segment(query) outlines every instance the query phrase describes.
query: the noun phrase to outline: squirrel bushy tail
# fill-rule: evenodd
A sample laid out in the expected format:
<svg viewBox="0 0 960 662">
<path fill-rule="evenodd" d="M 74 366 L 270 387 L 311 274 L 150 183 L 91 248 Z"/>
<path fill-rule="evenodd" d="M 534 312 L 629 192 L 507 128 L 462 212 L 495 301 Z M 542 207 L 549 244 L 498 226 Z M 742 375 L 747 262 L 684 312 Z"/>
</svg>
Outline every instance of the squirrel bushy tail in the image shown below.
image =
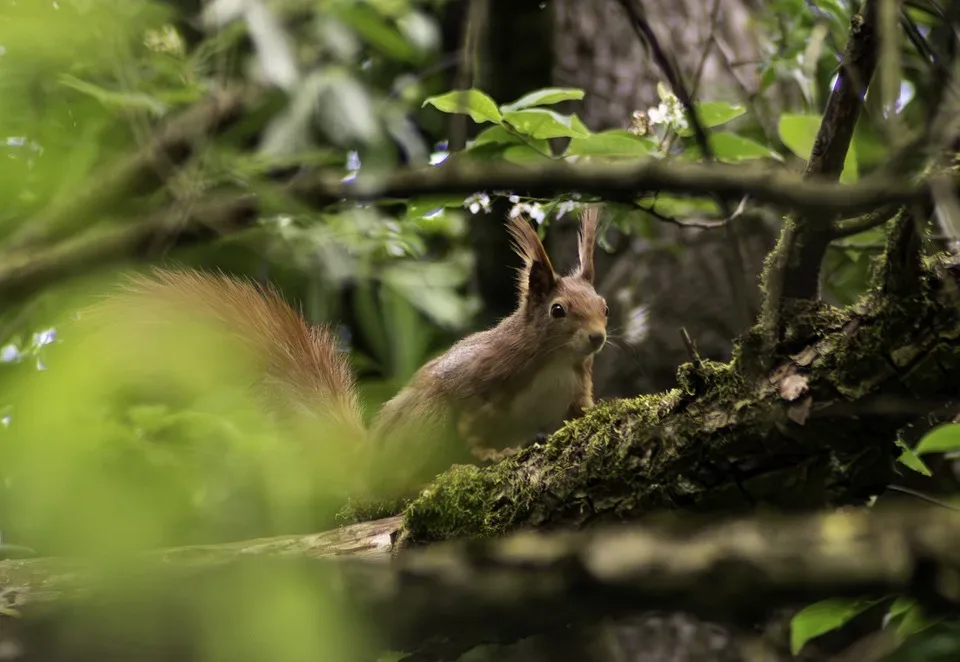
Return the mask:
<svg viewBox="0 0 960 662">
<path fill-rule="evenodd" d="M 263 366 L 265 394 L 278 407 L 289 408 L 292 402 L 301 411 L 332 422 L 338 430 L 359 440 L 365 437 L 365 427 L 354 375 L 345 353 L 340 350 L 336 335 L 328 326 L 312 326 L 282 296 L 274 287 L 228 276 L 222 273 L 205 273 L 189 269 L 170 270 L 154 269 L 151 274 L 133 276 L 123 289 L 110 297 L 110 302 L 126 306 L 135 315 L 138 305 L 156 314 L 158 306 L 167 306 L 169 310 L 215 321 L 223 325 L 225 331 L 245 345 Z"/>
</svg>

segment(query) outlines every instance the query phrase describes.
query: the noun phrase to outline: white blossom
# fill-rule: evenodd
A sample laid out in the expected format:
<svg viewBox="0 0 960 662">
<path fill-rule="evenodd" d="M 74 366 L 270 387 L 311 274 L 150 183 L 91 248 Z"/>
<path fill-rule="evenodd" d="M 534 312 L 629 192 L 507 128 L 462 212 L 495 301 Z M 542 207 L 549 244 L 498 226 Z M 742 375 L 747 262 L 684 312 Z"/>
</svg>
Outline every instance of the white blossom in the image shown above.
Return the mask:
<svg viewBox="0 0 960 662">
<path fill-rule="evenodd" d="M 491 212 L 489 195 L 482 193 L 476 193 L 464 200 L 463 206 L 469 209 L 472 214 L 478 214 L 481 208 L 486 214 Z"/>
</svg>

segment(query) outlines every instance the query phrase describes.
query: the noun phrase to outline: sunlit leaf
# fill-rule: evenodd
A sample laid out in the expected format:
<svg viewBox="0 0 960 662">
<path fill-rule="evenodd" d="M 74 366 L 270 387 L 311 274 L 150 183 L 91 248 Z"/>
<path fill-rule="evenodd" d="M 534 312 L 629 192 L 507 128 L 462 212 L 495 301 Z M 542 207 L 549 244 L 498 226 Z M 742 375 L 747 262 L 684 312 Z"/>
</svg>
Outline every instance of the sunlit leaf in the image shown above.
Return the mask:
<svg viewBox="0 0 960 662">
<path fill-rule="evenodd" d="M 500 108 L 502 113 L 524 109 L 539 106 L 551 105 L 565 101 L 572 100 L 579 100 L 583 98 L 585 94 L 583 90 L 574 88 L 545 88 L 525 95 L 513 102 L 504 105 Z"/>
<path fill-rule="evenodd" d="M 467 114 L 477 123 L 491 122 L 498 123 L 503 119 L 499 109 L 493 100 L 487 94 L 475 89 L 470 89 L 461 91 L 453 91 L 440 95 L 427 98 L 422 105 L 431 105 L 443 112 Z"/>
<path fill-rule="evenodd" d="M 879 600 L 853 599 L 837 599 L 824 600 L 808 606 L 795 615 L 791 621 L 791 653 L 796 656 L 807 642 L 828 632 L 838 629 L 860 614 L 879 602 Z"/>
<path fill-rule="evenodd" d="M 591 133 L 575 114 L 566 116 L 547 109 L 531 108 L 531 109 L 512 111 L 504 113 L 503 121 L 507 122 L 519 132 L 535 138 L 544 139 L 563 137 L 582 137 L 587 136 Z"/>
<path fill-rule="evenodd" d="M 937 427 L 926 434 L 920 441 L 915 450 L 917 455 L 922 455 L 930 453 L 946 453 L 960 451 L 960 424 L 953 423 L 949 423 Z"/>
</svg>

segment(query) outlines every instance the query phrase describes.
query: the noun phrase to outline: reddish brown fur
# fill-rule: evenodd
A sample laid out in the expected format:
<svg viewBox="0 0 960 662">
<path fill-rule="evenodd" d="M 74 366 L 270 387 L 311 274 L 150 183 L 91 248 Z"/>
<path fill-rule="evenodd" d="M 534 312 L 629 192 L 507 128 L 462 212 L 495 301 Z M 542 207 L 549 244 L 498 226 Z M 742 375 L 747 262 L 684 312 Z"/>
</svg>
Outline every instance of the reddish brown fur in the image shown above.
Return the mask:
<svg viewBox="0 0 960 662">
<path fill-rule="evenodd" d="M 285 301 L 275 288 L 219 274 L 206 274 L 192 270 L 173 271 L 156 269 L 151 276 L 134 276 L 124 289 L 105 303 L 144 308 L 143 313 L 156 313 L 159 303 L 199 320 L 215 320 L 259 357 L 263 364 L 269 391 L 279 389 L 286 400 L 285 406 L 296 403 L 319 416 L 336 421 L 359 436 L 364 435 L 363 417 L 355 386 L 355 379 L 345 355 L 340 352 L 334 334 L 326 327 L 309 325 L 301 315 Z"/>
</svg>

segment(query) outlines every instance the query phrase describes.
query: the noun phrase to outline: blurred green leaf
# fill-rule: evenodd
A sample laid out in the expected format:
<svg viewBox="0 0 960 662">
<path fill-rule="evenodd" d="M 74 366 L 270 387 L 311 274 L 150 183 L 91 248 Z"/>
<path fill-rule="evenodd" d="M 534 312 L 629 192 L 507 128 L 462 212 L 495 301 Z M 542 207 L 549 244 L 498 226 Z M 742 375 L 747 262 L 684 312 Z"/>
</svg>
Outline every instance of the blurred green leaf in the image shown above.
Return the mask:
<svg viewBox="0 0 960 662">
<path fill-rule="evenodd" d="M 509 162 L 518 164 L 535 163 L 545 163 L 552 160 L 549 156 L 547 156 L 540 151 L 524 144 L 525 145 L 515 145 L 507 147 L 503 152 L 503 159 Z"/>
<path fill-rule="evenodd" d="M 805 161 L 809 160 L 821 122 L 821 116 L 815 115 L 782 114 L 778 126 L 778 132 L 781 140 L 794 154 Z M 840 177 L 840 182 L 849 183 L 856 181 L 858 177 L 858 169 L 855 149 L 855 145 L 851 144 L 845 158 L 843 171 Z"/>
<path fill-rule="evenodd" d="M 453 91 L 440 95 L 427 98 L 422 105 L 431 105 L 443 112 L 467 114 L 477 123 L 491 122 L 499 123 L 503 118 L 494 101 L 487 94 L 475 89 L 469 89 L 462 91 Z"/>
<path fill-rule="evenodd" d="M 362 39 L 389 58 L 405 62 L 418 62 L 421 56 L 421 51 L 416 48 L 404 36 L 399 29 L 390 23 L 369 4 L 353 2 L 351 3 L 339 3 L 336 7 L 336 15 L 343 23 L 357 33 Z"/>
<path fill-rule="evenodd" d="M 778 160 L 782 158 L 778 153 L 759 143 L 730 132 L 715 132 L 708 135 L 710 144 L 718 160 L 730 163 L 735 163 L 747 160 L 763 158 L 773 158 Z"/>
<path fill-rule="evenodd" d="M 930 453 L 946 453 L 960 451 L 960 424 L 953 423 L 949 423 L 937 427 L 926 434 L 920 441 L 915 450 L 915 452 L 918 456 Z"/>
<path fill-rule="evenodd" d="M 708 128 L 721 125 L 743 115 L 746 111 L 745 107 L 720 101 L 715 101 L 711 102 L 700 102 L 694 105 L 698 112 L 698 117 L 703 127 Z M 688 127 L 677 130 L 677 133 L 682 136 L 688 137 L 693 135 L 693 130 Z"/>
<path fill-rule="evenodd" d="M 526 145 L 546 155 L 550 155 L 550 148 L 549 144 L 546 140 L 533 138 L 529 136 L 522 136 L 501 125 L 498 125 L 482 130 L 473 141 L 471 145 L 471 149 L 490 144 L 515 145 Z"/>
<path fill-rule="evenodd" d="M 591 134 L 575 114 L 566 116 L 547 109 L 533 108 L 524 110 L 510 111 L 503 114 L 503 121 L 508 122 L 518 132 L 540 139 L 545 139 L 563 137 L 584 137 Z"/>
<path fill-rule="evenodd" d="M 887 627 L 894 626 L 898 638 L 902 641 L 923 631 L 934 625 L 943 619 L 928 619 L 925 615 L 922 606 L 913 599 L 906 597 L 898 597 L 891 605 L 888 611 L 886 622 Z"/>
<path fill-rule="evenodd" d="M 144 110 L 156 116 L 162 116 L 168 109 L 167 105 L 151 95 L 140 93 L 110 91 L 67 74 L 62 74 L 58 80 L 65 86 L 95 98 L 106 106 L 115 108 L 126 109 Z"/>
<path fill-rule="evenodd" d="M 565 101 L 572 100 L 579 100 L 583 98 L 585 94 L 583 90 L 574 88 L 545 88 L 525 95 L 513 102 L 505 104 L 500 107 L 501 112 L 505 114 L 509 112 L 539 106 L 551 105 Z"/>
<path fill-rule="evenodd" d="M 879 602 L 879 600 L 853 599 L 837 599 L 824 600 L 808 606 L 795 615 L 791 621 L 791 653 L 796 656 L 807 642 L 828 632 L 838 629 L 860 614 Z"/>
<path fill-rule="evenodd" d="M 645 156 L 656 150 L 656 143 L 651 139 L 635 135 L 629 131 L 616 129 L 604 131 L 586 136 L 572 138 L 564 156 L 596 156 L 612 158 L 637 158 Z"/>
</svg>

